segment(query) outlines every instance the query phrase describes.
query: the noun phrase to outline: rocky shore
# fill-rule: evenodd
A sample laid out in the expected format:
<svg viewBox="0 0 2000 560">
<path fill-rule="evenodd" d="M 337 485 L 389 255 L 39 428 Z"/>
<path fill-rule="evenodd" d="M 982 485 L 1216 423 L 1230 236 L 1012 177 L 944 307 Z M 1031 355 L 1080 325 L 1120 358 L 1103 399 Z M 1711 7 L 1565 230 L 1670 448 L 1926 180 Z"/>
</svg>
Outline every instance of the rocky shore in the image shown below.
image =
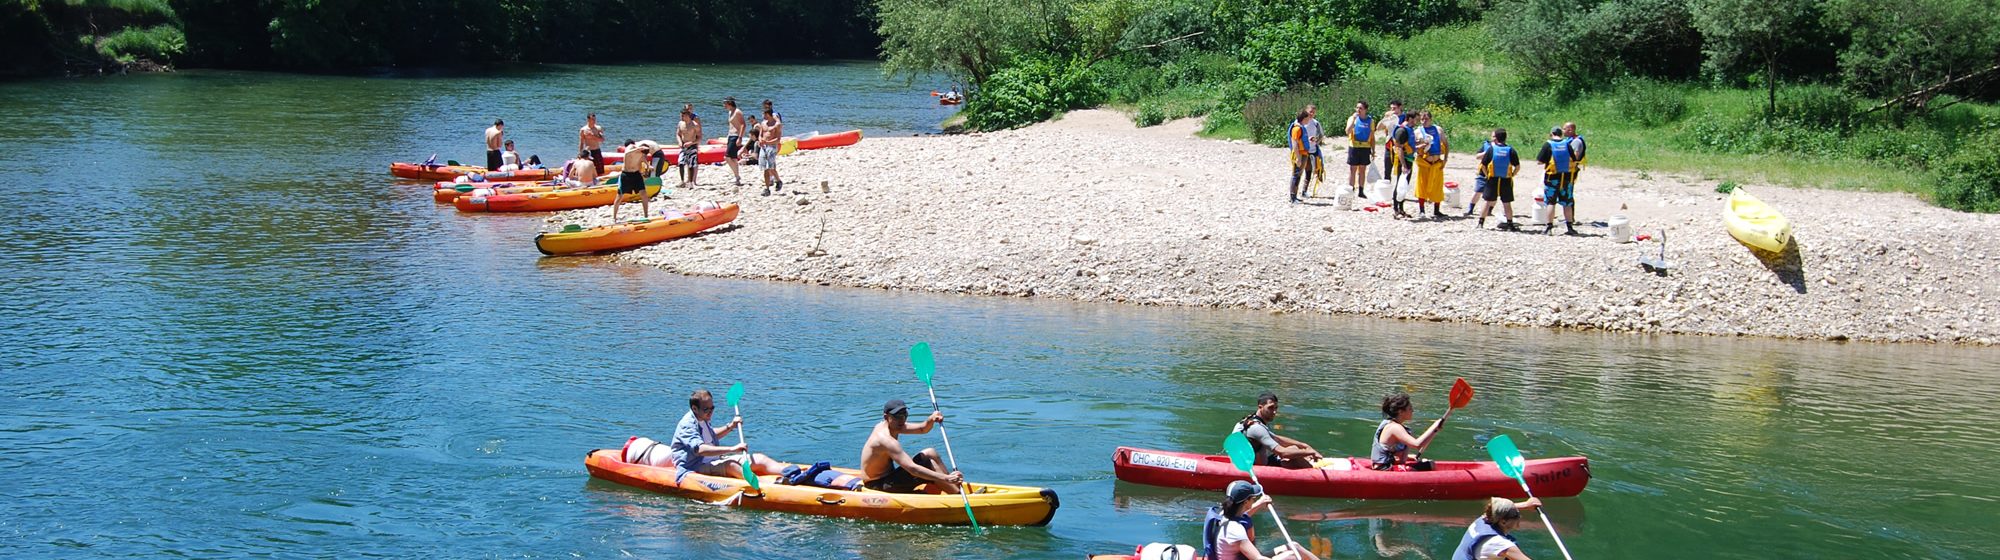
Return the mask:
<svg viewBox="0 0 2000 560">
<path fill-rule="evenodd" d="M 1586 169 L 1576 189 L 1583 236 L 1498 231 L 1448 209 L 1447 219 L 1395 220 L 1383 212 L 1333 208 L 1331 184 L 1306 204 L 1290 204 L 1283 193 L 1288 167 L 1283 149 L 1195 138 L 1192 121 L 1135 129 L 1122 114 L 1082 110 L 1053 122 L 1007 132 L 908 138 L 869 138 L 854 147 L 797 153 L 780 161 L 787 188 L 772 196 L 760 196 L 754 168 L 744 168 L 745 187 L 732 187 L 726 167 L 704 166 L 699 187 L 673 190 L 668 206 L 710 199 L 742 203 L 741 219 L 712 233 L 617 254 L 615 258 L 680 273 L 859 287 L 1173 305 L 1357 314 L 1392 318 L 1613 331 L 1992 345 L 2000 338 L 2000 216 L 1968 214 L 1934 207 L 1907 195 L 1745 186 L 1793 220 L 1796 240 L 1785 255 L 1755 253 L 1726 234 L 1720 219 L 1724 198 L 1709 181 L 1604 169 Z M 1616 213 L 1655 240 L 1618 244 L 1605 223 Z M 1447 167 L 1446 179 L 1470 186 L 1473 160 L 1462 145 Z M 1513 210 L 1524 224 L 1540 182 L 1530 169 Z M 1638 258 L 1659 255 L 1662 231 L 1673 269 L 1663 275 L 1641 269 Z M 607 208 L 558 214 L 551 223 L 604 223 Z"/>
</svg>

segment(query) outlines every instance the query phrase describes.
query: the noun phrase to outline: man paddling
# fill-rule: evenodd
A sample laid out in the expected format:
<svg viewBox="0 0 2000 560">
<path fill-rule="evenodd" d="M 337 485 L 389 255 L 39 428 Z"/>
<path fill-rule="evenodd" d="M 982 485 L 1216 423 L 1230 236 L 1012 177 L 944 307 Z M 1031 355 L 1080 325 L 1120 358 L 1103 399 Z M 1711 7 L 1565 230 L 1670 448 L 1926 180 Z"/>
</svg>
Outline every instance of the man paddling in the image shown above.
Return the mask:
<svg viewBox="0 0 2000 560">
<path fill-rule="evenodd" d="M 861 462 L 867 488 L 896 493 L 912 493 L 920 486 L 928 484 L 930 493 L 958 493 L 962 477 L 960 471 L 944 471 L 944 462 L 934 448 L 925 448 L 914 456 L 905 452 L 898 438 L 902 434 L 924 434 L 943 421 L 942 412 L 934 411 L 921 425 L 911 426 L 907 421 L 909 410 L 903 400 L 891 399 L 883 407 L 882 420 L 876 424 L 862 451 Z"/>
<path fill-rule="evenodd" d="M 1540 500 L 1534 498 L 1521 502 L 1496 497 L 1489 500 L 1482 516 L 1472 522 L 1451 556 L 1451 560 L 1530 560 L 1529 556 L 1522 552 L 1511 533 L 1521 525 L 1521 511 L 1538 509 L 1542 505 Z"/>
<path fill-rule="evenodd" d="M 1311 468 L 1314 462 L 1324 457 L 1312 447 L 1298 440 L 1274 434 L 1270 427 L 1279 409 L 1278 397 L 1274 393 L 1266 392 L 1259 396 L 1256 411 L 1238 422 L 1233 431 L 1242 432 L 1257 454 L 1260 465 L 1290 468 Z"/>
<path fill-rule="evenodd" d="M 695 184 L 699 166 L 699 149 L 704 139 L 700 120 L 694 113 L 692 104 L 684 104 L 677 127 L 677 139 L 679 143 L 679 163 L 682 186 L 690 186 Z"/>
<path fill-rule="evenodd" d="M 711 392 L 704 389 L 694 391 L 689 398 L 690 410 L 677 424 L 669 449 L 674 463 L 683 470 L 714 476 L 742 478 L 742 461 L 748 460 L 757 475 L 780 474 L 787 466 L 760 453 L 743 456 L 747 448 L 744 444 L 720 445 L 718 439 L 741 427 L 743 419 L 736 417 L 719 430 L 711 426 L 715 406 Z"/>
<path fill-rule="evenodd" d="M 486 169 L 490 171 L 499 169 L 504 163 L 502 159 L 502 147 L 504 143 L 504 122 L 497 118 L 491 127 L 485 130 L 485 143 L 487 151 L 487 158 Z"/>
</svg>

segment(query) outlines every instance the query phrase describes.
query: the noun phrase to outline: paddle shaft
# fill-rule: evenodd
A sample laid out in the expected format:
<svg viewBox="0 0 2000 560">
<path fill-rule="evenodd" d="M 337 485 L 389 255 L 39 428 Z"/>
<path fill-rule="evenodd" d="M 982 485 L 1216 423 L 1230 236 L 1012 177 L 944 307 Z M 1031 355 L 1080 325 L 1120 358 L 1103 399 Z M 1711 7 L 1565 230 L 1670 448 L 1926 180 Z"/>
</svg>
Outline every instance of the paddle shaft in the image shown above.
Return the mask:
<svg viewBox="0 0 2000 560">
<path fill-rule="evenodd" d="M 747 443 L 742 425 L 738 424 L 736 428 L 736 432 L 739 437 L 739 445 L 744 447 L 743 455 L 746 464 L 755 464 L 751 459 L 752 456 L 747 447 Z M 740 418 L 740 405 L 732 405 L 735 417 Z"/>
<path fill-rule="evenodd" d="M 980 530 L 970 504 L 965 482 L 962 478 L 958 486 L 968 516 L 968 520 L 976 532 Z M 947 458 L 949 462 L 949 468 L 954 471 L 960 470 L 956 467 L 955 456 L 949 442 L 948 433 L 943 425 L 939 424 L 938 429 L 947 451 Z M 927 391 L 932 402 L 934 411 L 940 410 L 938 406 L 934 388 L 927 383 Z"/>
<path fill-rule="evenodd" d="M 1267 507 L 1286 542 L 1287 546 L 1293 548 L 1297 548 L 1297 544 L 1291 537 L 1282 521 L 1282 518 L 1276 510 L 1274 503 Z M 1262 487 L 1260 482 L 1253 471 L 1249 472 L 1252 482 Z"/>
<path fill-rule="evenodd" d="M 1563 555 L 1566 560 L 1574 560 L 1571 556 L 1556 530 L 1556 526 L 1550 521 L 1543 508 L 1537 507 L 1537 513 L 1548 528 L 1551 534 Z M 1534 498 L 1532 493 L 1524 478 L 1515 478 L 1521 485 L 1524 491 L 1530 498 Z"/>
</svg>

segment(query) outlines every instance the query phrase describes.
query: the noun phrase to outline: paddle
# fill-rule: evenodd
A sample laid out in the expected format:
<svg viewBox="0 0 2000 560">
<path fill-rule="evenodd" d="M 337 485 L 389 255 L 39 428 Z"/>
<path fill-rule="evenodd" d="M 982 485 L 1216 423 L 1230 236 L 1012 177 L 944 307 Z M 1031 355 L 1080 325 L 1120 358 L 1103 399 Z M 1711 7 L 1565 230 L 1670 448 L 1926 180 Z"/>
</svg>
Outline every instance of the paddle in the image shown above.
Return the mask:
<svg viewBox="0 0 2000 560">
<path fill-rule="evenodd" d="M 739 462 L 743 472 L 743 476 L 751 490 L 762 493 L 759 480 L 753 469 L 751 455 L 748 449 L 743 427 L 739 425 L 736 430 L 739 440 L 739 444 L 745 448 L 743 452 L 744 459 Z M 742 383 L 737 382 L 732 384 L 726 395 L 726 400 L 733 410 L 736 417 L 740 418 L 740 404 L 744 390 Z"/>
<path fill-rule="evenodd" d="M 1255 452 L 1247 438 L 1242 432 L 1234 432 L 1225 438 L 1224 445 L 1225 451 L 1235 468 L 1249 474 L 1252 482 L 1262 487 L 1254 471 L 1256 460 Z M 1286 541 L 1288 546 L 1297 549 L 1298 545 L 1289 534 L 1279 514 L 1272 505 L 1268 508 Z"/>
<path fill-rule="evenodd" d="M 924 341 L 911 346 L 910 355 L 916 377 L 926 385 L 934 410 L 939 410 L 933 383 L 935 363 L 929 344 Z M 976 533 L 982 532 L 973 514 L 966 489 L 966 484 L 962 479 L 959 486 L 970 523 Z M 938 428 L 946 448 L 951 470 L 959 470 L 944 427 L 941 423 Z"/>
<path fill-rule="evenodd" d="M 1449 409 L 1463 408 L 1470 402 L 1474 395 L 1473 389 L 1462 377 L 1456 379 L 1449 391 Z"/>
<path fill-rule="evenodd" d="M 1523 471 L 1526 461 L 1508 435 L 1500 435 L 1489 441 L 1486 446 L 1491 457 L 1503 473 L 1519 482 L 1524 491 L 1530 498 L 1534 497 L 1523 477 Z M 1556 531 L 1555 527 L 1541 507 L 1536 509 L 1545 525 L 1547 525 L 1559 548 L 1566 560 L 1573 560 Z"/>
</svg>

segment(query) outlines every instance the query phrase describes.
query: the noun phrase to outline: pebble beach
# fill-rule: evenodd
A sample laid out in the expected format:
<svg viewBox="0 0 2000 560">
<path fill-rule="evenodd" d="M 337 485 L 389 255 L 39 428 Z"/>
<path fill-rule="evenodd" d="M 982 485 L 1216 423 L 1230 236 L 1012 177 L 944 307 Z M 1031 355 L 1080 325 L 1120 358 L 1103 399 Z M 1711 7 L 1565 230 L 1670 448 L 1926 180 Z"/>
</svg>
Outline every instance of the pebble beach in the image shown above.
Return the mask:
<svg viewBox="0 0 2000 560">
<path fill-rule="evenodd" d="M 1502 232 L 1448 207 L 1445 219 L 1395 220 L 1388 212 L 1337 208 L 1332 193 L 1344 187 L 1344 169 L 1329 167 L 1329 184 L 1302 205 L 1287 202 L 1285 150 L 1195 137 L 1198 122 L 1186 120 L 1141 129 L 1121 113 L 1092 110 L 1010 132 L 865 139 L 852 147 L 796 153 L 779 161 L 786 189 L 761 196 L 755 167 L 744 167 L 745 186 L 733 187 L 727 167 L 703 166 L 698 186 L 674 189 L 655 206 L 686 207 L 699 200 L 742 204 L 739 220 L 702 235 L 617 253 L 612 258 L 683 274 L 869 288 L 1154 305 L 1245 308 L 1287 313 L 1337 313 L 1401 319 L 1622 332 L 1991 345 L 2000 342 L 2000 216 L 1971 214 L 1934 207 L 1910 195 L 1743 185 L 1792 220 L 1795 240 L 1783 255 L 1754 251 L 1730 237 L 1719 218 L 1727 196 L 1699 178 L 1590 168 L 1577 181 L 1579 236 L 1543 234 L 1540 226 Z M 1539 187 L 1538 165 L 1522 173 L 1513 212 L 1525 226 Z M 1447 165 L 1446 180 L 1471 188 L 1474 160 L 1462 147 Z M 608 207 L 553 215 L 549 225 L 608 223 Z M 1622 215 L 1646 241 L 1622 242 L 1611 237 L 1611 217 Z M 1639 258 L 1661 256 L 1661 237 L 1672 268 L 1663 274 L 1640 267 Z"/>
</svg>

